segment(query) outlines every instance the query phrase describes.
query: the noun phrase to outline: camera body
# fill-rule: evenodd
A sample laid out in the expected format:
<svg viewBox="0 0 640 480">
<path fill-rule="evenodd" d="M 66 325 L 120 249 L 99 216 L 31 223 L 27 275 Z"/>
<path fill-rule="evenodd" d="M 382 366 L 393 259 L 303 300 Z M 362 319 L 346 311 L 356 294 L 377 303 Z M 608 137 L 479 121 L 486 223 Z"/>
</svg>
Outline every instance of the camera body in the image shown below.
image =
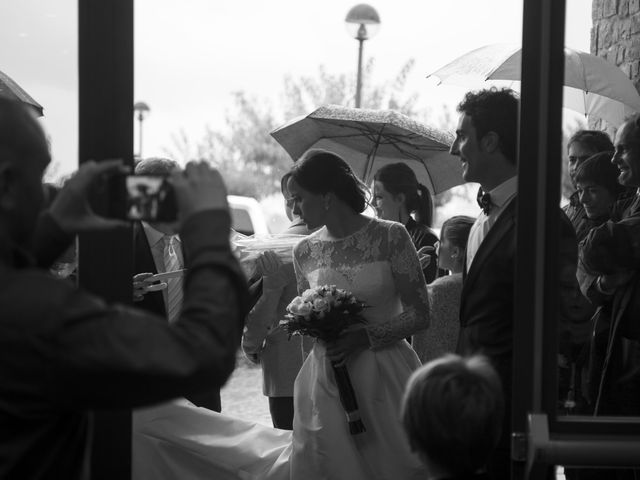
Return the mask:
<svg viewBox="0 0 640 480">
<path fill-rule="evenodd" d="M 112 177 L 109 181 L 109 187 L 108 216 L 134 221 L 161 222 L 175 222 L 177 218 L 177 205 L 174 188 L 168 176 L 160 175 L 142 175 L 128 174 Z"/>
</svg>

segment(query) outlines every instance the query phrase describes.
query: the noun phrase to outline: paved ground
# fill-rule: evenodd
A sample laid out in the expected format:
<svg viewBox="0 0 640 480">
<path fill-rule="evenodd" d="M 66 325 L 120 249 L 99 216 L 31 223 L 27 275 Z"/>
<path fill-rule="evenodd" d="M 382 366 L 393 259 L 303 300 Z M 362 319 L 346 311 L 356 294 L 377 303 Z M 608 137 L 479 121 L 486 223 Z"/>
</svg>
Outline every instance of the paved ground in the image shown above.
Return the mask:
<svg viewBox="0 0 640 480">
<path fill-rule="evenodd" d="M 223 388 L 221 392 L 222 406 L 222 412 L 226 415 L 237 417 L 263 424 L 268 426 L 272 426 L 271 420 L 268 408 L 268 401 L 262 392 L 262 375 L 260 367 L 251 365 L 243 358 L 239 358 L 236 369 L 228 382 Z"/>
</svg>

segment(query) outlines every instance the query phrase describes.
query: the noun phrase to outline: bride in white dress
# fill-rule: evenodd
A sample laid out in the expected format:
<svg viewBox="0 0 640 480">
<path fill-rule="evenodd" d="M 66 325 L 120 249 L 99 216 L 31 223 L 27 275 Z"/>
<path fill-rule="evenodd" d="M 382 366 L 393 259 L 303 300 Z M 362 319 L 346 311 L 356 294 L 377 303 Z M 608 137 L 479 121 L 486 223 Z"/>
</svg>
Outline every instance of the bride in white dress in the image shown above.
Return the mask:
<svg viewBox="0 0 640 480">
<path fill-rule="evenodd" d="M 429 325 L 427 291 L 416 251 L 406 230 L 401 224 L 369 218 L 361 214 L 366 206 L 366 189 L 343 160 L 331 153 L 314 152 L 294 165 L 289 186 L 296 214 L 300 215 L 310 229 L 325 226 L 300 242 L 294 249 L 294 263 L 300 291 L 320 285 L 333 285 L 350 291 L 369 306 L 363 312 L 367 324 L 345 333 L 333 344 L 315 343 L 295 382 L 293 432 L 286 432 L 225 416 L 178 401 L 146 411 L 144 416 L 136 416 L 133 441 L 134 479 L 201 479 L 329 480 L 426 479 L 425 471 L 417 455 L 412 453 L 399 418 L 399 410 L 406 381 L 420 363 L 415 353 L 404 339 Z M 366 432 L 351 436 L 335 382 L 331 361 L 345 364 L 349 372 Z"/>
</svg>

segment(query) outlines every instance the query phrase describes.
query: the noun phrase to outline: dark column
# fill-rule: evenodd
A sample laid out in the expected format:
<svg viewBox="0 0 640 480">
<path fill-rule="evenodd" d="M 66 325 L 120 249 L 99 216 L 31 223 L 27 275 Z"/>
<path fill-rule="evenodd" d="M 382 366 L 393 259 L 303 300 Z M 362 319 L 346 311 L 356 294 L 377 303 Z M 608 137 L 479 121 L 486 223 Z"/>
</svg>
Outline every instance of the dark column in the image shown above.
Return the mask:
<svg viewBox="0 0 640 480">
<path fill-rule="evenodd" d="M 92 159 L 99 161 L 112 158 L 123 158 L 128 165 L 133 164 L 133 0 L 78 0 L 79 44 L 79 163 Z M 82 287 L 99 295 L 108 301 L 131 302 L 132 252 L 131 230 L 124 229 L 119 231 L 81 235 L 79 249 L 79 280 Z M 130 411 L 111 411 L 107 412 L 94 412 L 94 425 L 91 479 L 129 479 L 131 475 L 131 426 Z M 113 200 L 106 189 L 96 189 L 91 201 L 96 212 L 105 213 Z"/>
<path fill-rule="evenodd" d="M 565 0 L 523 0 L 523 41 L 520 134 L 519 140 L 517 234 L 518 255 L 516 269 L 513 388 L 511 421 L 514 434 L 512 456 L 522 461 L 527 452 L 522 449 L 526 425 L 527 413 L 544 410 L 555 411 L 556 376 L 542 378 L 542 372 L 556 372 L 556 323 L 558 315 L 559 216 L 562 125 L 562 89 L 564 70 L 564 52 Z M 524 463 L 520 461 L 512 464 L 512 479 L 524 478 Z M 544 339 L 542 326 L 545 321 L 553 322 L 554 328 L 544 329 Z"/>
</svg>

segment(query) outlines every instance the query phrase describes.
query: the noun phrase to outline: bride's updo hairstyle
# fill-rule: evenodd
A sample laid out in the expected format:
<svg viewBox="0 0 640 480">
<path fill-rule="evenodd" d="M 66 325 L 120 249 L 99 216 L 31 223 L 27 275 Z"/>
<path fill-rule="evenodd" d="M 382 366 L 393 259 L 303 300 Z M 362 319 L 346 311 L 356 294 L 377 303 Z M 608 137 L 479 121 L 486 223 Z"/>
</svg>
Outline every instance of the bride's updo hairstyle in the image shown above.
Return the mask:
<svg viewBox="0 0 640 480">
<path fill-rule="evenodd" d="M 355 174 L 349 165 L 337 155 L 328 151 L 315 150 L 307 153 L 295 163 L 291 170 L 291 178 L 304 189 L 314 194 L 323 194 L 332 193 L 359 214 L 366 209 L 368 197 L 368 188 Z"/>
</svg>

